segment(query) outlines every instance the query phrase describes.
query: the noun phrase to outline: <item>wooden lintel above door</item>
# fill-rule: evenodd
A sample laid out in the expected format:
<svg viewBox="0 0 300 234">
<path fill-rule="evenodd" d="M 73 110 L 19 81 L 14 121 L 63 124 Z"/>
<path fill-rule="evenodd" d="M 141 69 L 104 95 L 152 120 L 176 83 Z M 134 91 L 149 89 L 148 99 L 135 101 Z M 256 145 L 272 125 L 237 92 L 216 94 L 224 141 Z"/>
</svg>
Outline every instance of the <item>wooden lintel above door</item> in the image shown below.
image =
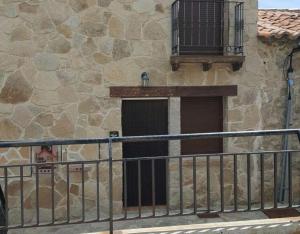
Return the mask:
<svg viewBox="0 0 300 234">
<path fill-rule="evenodd" d="M 131 98 L 156 97 L 210 97 L 215 96 L 213 97 L 220 96 L 237 96 L 238 91 L 237 90 L 237 85 L 230 85 L 228 86 L 173 86 L 165 87 L 161 86 L 153 87 L 134 87 L 118 86 L 110 87 L 110 97 Z"/>
</svg>

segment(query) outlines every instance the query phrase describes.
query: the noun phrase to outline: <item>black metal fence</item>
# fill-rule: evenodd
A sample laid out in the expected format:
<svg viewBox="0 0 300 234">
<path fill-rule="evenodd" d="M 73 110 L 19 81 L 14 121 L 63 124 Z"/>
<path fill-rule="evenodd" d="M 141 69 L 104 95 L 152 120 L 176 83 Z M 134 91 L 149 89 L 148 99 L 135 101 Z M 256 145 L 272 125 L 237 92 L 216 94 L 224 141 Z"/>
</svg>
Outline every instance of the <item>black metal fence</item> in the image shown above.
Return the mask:
<svg viewBox="0 0 300 234">
<path fill-rule="evenodd" d="M 109 222 L 111 234 L 113 230 L 113 223 L 118 221 L 190 215 L 202 213 L 252 211 L 283 207 L 299 207 L 300 199 L 296 185 L 300 172 L 293 166 L 299 155 L 300 150 L 246 152 L 186 155 L 134 158 L 115 157 L 113 144 L 133 142 L 164 141 L 174 141 L 213 138 L 231 138 L 269 136 L 296 136 L 299 140 L 300 129 L 288 130 L 254 131 L 238 132 L 206 133 L 159 136 L 122 137 L 99 139 L 59 140 L 5 142 L 0 142 L 0 149 L 15 149 L 28 148 L 28 152 L 32 153 L 33 147 L 46 145 L 64 147 L 94 144 L 99 151 L 91 152 L 99 159 L 80 161 L 64 161 L 48 163 L 35 163 L 8 165 L 0 165 L 2 196 L 0 193 L 1 209 L 0 214 L 2 231 L 18 228 L 35 227 L 98 222 Z M 288 174 L 286 191 L 287 197 L 285 205 L 277 202 L 279 162 L 283 156 L 288 156 Z M 131 190 L 138 201 L 134 207 L 128 205 L 129 184 L 133 182 L 128 180 L 126 170 L 128 164 L 133 164 L 138 180 Z M 159 161 L 165 161 L 165 181 L 163 189 L 158 190 L 156 177 L 157 168 L 155 164 Z M 150 170 L 150 183 L 146 185 L 142 183 L 142 174 L 146 167 Z M 145 205 L 142 197 L 150 192 L 151 200 L 150 204 Z M 163 204 L 158 204 L 157 199 L 160 195 L 164 197 Z M 28 219 L 26 212 L 31 212 L 32 219 Z M 255 175 L 252 167 L 258 166 Z M 107 153 L 100 156 L 101 149 Z M 74 216 L 73 209 L 78 210 Z M 47 175 L 43 173 L 47 167 Z"/>
<path fill-rule="evenodd" d="M 176 0 L 172 6 L 172 51 L 174 55 L 188 55 L 211 54 L 243 54 L 243 49 L 244 16 L 244 3 L 236 1 L 210 0 Z"/>
</svg>

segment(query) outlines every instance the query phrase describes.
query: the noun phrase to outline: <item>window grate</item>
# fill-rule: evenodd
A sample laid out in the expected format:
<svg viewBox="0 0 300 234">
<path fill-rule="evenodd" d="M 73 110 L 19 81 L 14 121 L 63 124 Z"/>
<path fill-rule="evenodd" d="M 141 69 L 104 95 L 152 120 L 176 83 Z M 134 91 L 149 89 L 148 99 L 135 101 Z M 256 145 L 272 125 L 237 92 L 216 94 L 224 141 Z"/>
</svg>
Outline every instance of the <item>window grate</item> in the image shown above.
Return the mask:
<svg viewBox="0 0 300 234">
<path fill-rule="evenodd" d="M 173 55 L 213 54 L 219 55 L 228 54 L 243 54 L 244 6 L 242 2 L 231 2 L 220 0 L 176 0 L 172 6 L 172 49 Z"/>
</svg>

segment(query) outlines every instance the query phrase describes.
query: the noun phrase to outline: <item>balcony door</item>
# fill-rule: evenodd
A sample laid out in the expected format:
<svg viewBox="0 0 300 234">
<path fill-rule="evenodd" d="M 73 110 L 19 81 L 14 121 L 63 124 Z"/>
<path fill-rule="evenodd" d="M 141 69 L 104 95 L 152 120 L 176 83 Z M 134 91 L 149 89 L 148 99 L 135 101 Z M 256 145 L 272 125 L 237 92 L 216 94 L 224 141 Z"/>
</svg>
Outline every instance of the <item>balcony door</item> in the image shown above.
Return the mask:
<svg viewBox="0 0 300 234">
<path fill-rule="evenodd" d="M 181 55 L 202 54 L 223 54 L 223 32 L 224 24 L 224 0 L 184 0 L 180 1 L 179 10 L 179 16 L 178 20 L 179 28 L 179 35 L 180 53 Z"/>
</svg>

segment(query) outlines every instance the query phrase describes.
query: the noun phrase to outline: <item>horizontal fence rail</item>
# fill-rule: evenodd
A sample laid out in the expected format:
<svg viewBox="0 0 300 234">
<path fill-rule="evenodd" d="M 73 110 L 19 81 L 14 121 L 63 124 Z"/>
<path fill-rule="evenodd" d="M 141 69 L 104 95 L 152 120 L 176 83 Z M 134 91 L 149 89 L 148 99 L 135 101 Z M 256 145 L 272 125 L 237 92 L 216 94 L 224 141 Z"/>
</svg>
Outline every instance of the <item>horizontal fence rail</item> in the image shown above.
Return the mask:
<svg viewBox="0 0 300 234">
<path fill-rule="evenodd" d="M 48 145 L 68 145 L 91 144 L 98 144 L 109 143 L 110 141 L 114 143 L 121 142 L 139 142 L 146 141 L 169 140 L 183 140 L 210 138 L 221 138 L 244 137 L 248 137 L 255 136 L 253 137 L 264 136 L 277 136 L 292 135 L 296 135 L 300 138 L 300 129 L 287 129 L 289 130 L 281 129 L 276 130 L 271 130 L 249 131 L 221 132 L 204 133 L 182 134 L 162 135 L 140 136 L 117 137 L 105 138 L 98 138 L 76 139 L 47 140 L 21 141 L 0 141 L 0 148 L 17 147 L 35 146 Z"/>
<path fill-rule="evenodd" d="M 244 3 L 236 1 L 210 0 L 176 0 L 172 5 L 172 51 L 174 55 L 188 55 L 211 54 L 226 54 L 230 53 L 235 54 L 242 54 L 243 52 L 244 15 Z"/>
<path fill-rule="evenodd" d="M 224 138 L 294 136 L 300 140 L 300 129 L 283 130 L 253 131 L 187 134 L 155 136 L 121 137 L 94 139 L 62 140 L 19 141 L 0 142 L 0 149 L 6 149 L 8 154 L 13 150 L 27 152 L 31 157 L 36 146 L 57 146 L 58 161 L 39 163 L 29 159 L 28 163 L 0 164 L 0 171 L 0 230 L 5 231 L 10 229 L 101 222 L 109 222 L 111 234 L 113 230 L 113 223 L 118 221 L 191 215 L 206 213 L 251 211 L 287 207 L 300 207 L 300 198 L 297 184 L 300 182 L 300 173 L 294 165 L 300 160 L 300 150 L 284 150 L 213 153 L 186 155 L 180 155 L 143 156 L 136 158 L 127 158 L 115 157 L 114 148 L 120 147 L 117 143 L 190 140 L 210 138 Z M 288 158 L 288 173 L 285 203 L 279 203 L 277 198 L 278 190 L 280 163 L 283 156 Z M 70 158 L 78 148 L 83 153 L 88 150 L 93 155 L 94 159 L 77 160 Z"/>
</svg>

